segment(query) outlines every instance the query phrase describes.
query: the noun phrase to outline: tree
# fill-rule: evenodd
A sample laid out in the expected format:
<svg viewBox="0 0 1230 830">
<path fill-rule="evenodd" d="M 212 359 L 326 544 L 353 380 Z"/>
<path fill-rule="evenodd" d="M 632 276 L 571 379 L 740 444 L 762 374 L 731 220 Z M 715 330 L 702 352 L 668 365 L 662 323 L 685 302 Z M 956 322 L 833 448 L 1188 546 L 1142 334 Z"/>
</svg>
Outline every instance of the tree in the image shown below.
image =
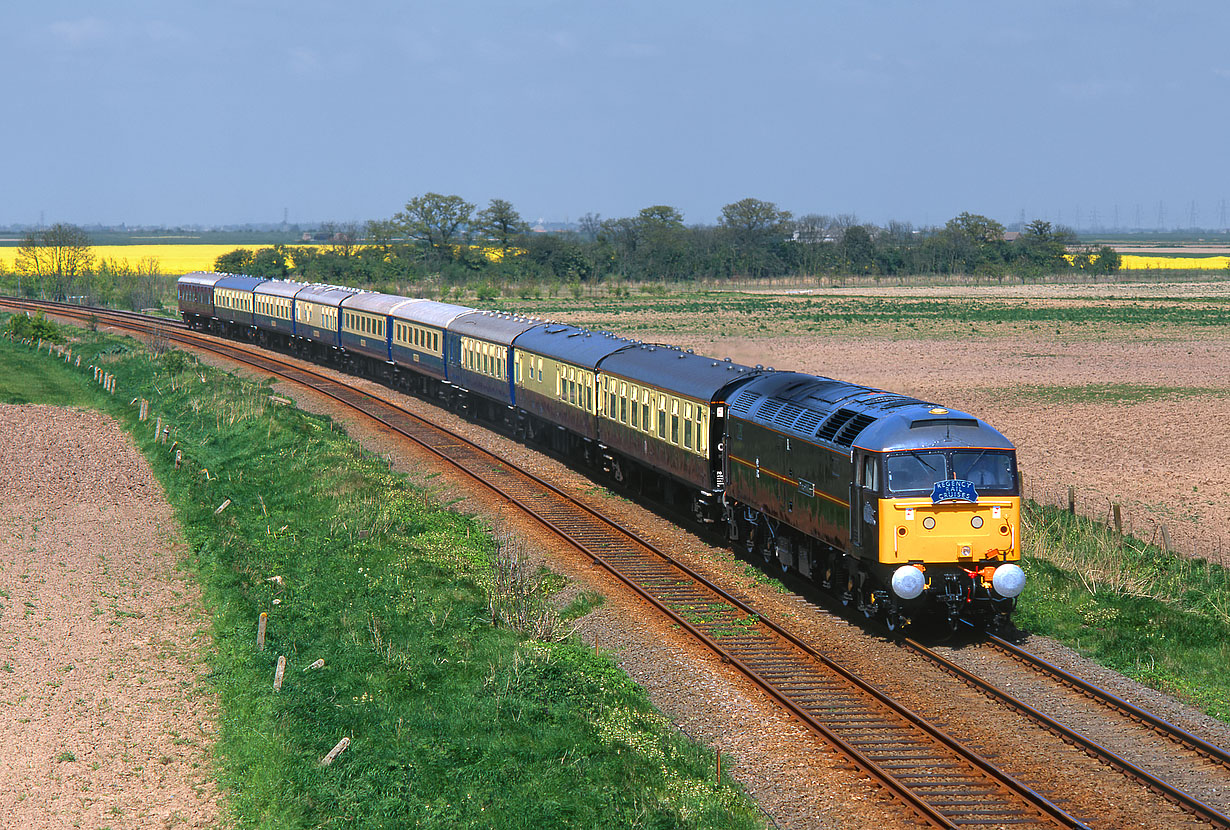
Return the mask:
<svg viewBox="0 0 1230 830">
<path fill-rule="evenodd" d="M 1038 219 L 1027 224 L 1025 231 L 1017 240 L 1020 256 L 1029 269 L 1037 273 L 1066 271 L 1071 267 L 1066 257 L 1068 246 L 1078 242 L 1075 232 L 1063 227 L 1053 227 L 1049 221 Z"/>
<path fill-rule="evenodd" d="M 371 246 L 379 250 L 383 259 L 387 259 L 391 256 L 394 242 L 398 236 L 400 229 L 396 222 L 389 220 L 370 220 L 365 226 L 367 238 Z"/>
<path fill-rule="evenodd" d="M 468 230 L 475 205 L 455 195 L 446 195 L 430 192 L 410 200 L 402 211 L 395 214 L 394 220 L 407 236 L 423 243 L 442 258 L 452 258 L 451 245 L 465 241 L 465 235 Z"/>
<path fill-rule="evenodd" d="M 280 244 L 275 246 L 259 249 L 253 256 L 246 273 L 252 276 L 274 279 L 285 279 L 290 273 L 286 248 Z M 334 256 L 341 256 L 331 251 Z"/>
<path fill-rule="evenodd" d="M 632 224 L 632 231 L 636 237 L 635 253 L 633 259 L 636 268 L 642 276 L 654 279 L 675 279 L 692 275 L 687 265 L 690 251 L 682 213 L 674 207 L 665 205 L 654 205 L 641 210 Z"/>
<path fill-rule="evenodd" d="M 1112 274 L 1118 271 L 1122 263 L 1121 255 L 1114 249 L 1107 245 L 1102 245 L 1094 252 L 1095 258 L 1093 262 L 1093 269 L 1099 273 L 1106 274 Z"/>
<path fill-rule="evenodd" d="M 752 198 L 746 198 L 737 202 L 725 205 L 722 209 L 719 225 L 729 240 L 731 259 L 731 270 L 737 272 L 741 271 L 752 276 L 760 276 L 780 269 L 780 251 L 776 250 L 786 239 L 792 231 L 791 222 L 792 215 L 789 211 L 779 210 L 774 203 Z"/>
<path fill-rule="evenodd" d="M 1003 242 L 1005 230 L 1002 224 L 985 216 L 963 212 L 946 224 L 946 230 L 966 235 L 975 242 L 983 244 Z"/>
<path fill-rule="evenodd" d="M 579 234 L 584 239 L 591 242 L 596 241 L 602 229 L 602 221 L 600 215 L 592 212 L 588 212 L 580 217 L 578 221 Z"/>
<path fill-rule="evenodd" d="M 840 245 L 844 261 L 849 272 L 855 274 L 863 274 L 871 272 L 875 263 L 875 246 L 869 231 L 864 225 L 855 225 L 845 229 L 842 235 Z"/>
<path fill-rule="evenodd" d="M 489 206 L 478 213 L 476 217 L 476 229 L 499 244 L 503 254 L 507 253 L 513 239 L 529 232 L 529 225 L 509 201 L 495 198 L 490 201 Z"/>
<path fill-rule="evenodd" d="M 254 255 L 252 250 L 244 248 L 238 248 L 218 256 L 215 261 L 214 268 L 218 273 L 244 274 L 249 271 Z"/>
<path fill-rule="evenodd" d="M 1000 267 L 1005 257 L 1004 227 L 998 222 L 981 215 L 964 212 L 947 222 L 944 228 L 936 234 L 931 243 L 942 269 L 951 272 L 975 273 Z"/>
<path fill-rule="evenodd" d="M 737 202 L 724 205 L 718 224 L 744 240 L 753 239 L 768 234 L 783 234 L 788 231 L 792 214 L 788 211 L 779 210 L 774 203 L 752 198 L 746 198 Z"/>
<path fill-rule="evenodd" d="M 132 300 L 132 307 L 136 310 L 160 306 L 158 286 L 159 278 L 162 274 L 162 269 L 158 259 L 152 256 L 141 259 L 134 268 L 136 293 Z"/>
<path fill-rule="evenodd" d="M 359 227 L 355 222 L 341 223 L 328 222 L 321 225 L 321 229 L 326 235 L 329 252 L 341 257 L 347 257 L 353 254 L 361 236 Z"/>
<path fill-rule="evenodd" d="M 79 279 L 87 275 L 93 263 L 94 257 L 91 240 L 84 230 L 72 224 L 58 223 L 40 232 L 31 232 L 25 236 L 16 256 L 16 268 L 19 272 L 35 278 L 38 296 L 45 297 L 50 293 L 52 299 L 63 300 Z"/>
</svg>

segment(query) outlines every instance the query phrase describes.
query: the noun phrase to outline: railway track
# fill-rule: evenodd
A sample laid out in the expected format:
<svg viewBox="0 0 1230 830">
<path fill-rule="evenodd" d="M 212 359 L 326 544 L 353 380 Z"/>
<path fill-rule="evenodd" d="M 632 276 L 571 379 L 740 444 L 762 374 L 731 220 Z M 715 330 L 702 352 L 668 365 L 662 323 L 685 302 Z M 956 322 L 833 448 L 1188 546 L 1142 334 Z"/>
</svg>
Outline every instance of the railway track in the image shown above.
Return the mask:
<svg viewBox="0 0 1230 830">
<path fill-rule="evenodd" d="M 1230 827 L 1230 820 L 1224 812 L 1230 801 L 1230 752 L 1203 739 L 999 637 L 985 634 L 978 642 L 953 651 L 948 657 L 912 639 L 903 639 L 903 645 L 994 700 L 1012 708 L 1059 736 L 1214 826 Z"/>
<path fill-rule="evenodd" d="M 81 320 L 96 317 L 100 322 L 167 338 L 208 351 L 311 388 L 405 436 L 512 503 L 599 564 L 741 672 L 911 808 L 923 820 L 935 826 L 1082 827 L 1086 825 L 859 678 L 690 569 L 552 486 L 467 441 L 383 400 L 313 370 L 290 364 L 270 353 L 191 332 L 178 321 L 155 321 L 143 316 L 57 307 L 48 311 Z M 1197 799 L 1145 772 L 1139 780 L 1213 826 L 1230 828 L 1230 820 Z M 1085 748 L 1110 763 L 1115 752 Z M 983 682 L 968 672 L 952 670 L 966 682 Z M 989 685 L 986 694 L 1007 695 Z"/>
</svg>

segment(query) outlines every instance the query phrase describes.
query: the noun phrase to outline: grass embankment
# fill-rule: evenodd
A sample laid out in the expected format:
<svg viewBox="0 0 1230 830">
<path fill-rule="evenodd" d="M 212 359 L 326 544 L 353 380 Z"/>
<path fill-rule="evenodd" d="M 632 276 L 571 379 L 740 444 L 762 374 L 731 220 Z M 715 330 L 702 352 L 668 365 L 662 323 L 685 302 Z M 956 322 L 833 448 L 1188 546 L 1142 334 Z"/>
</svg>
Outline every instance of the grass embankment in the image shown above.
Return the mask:
<svg viewBox="0 0 1230 830">
<path fill-rule="evenodd" d="M 269 389 L 196 364 L 175 351 L 158 358 L 115 338 L 75 331 L 83 369 L 0 340 L 0 400 L 89 403 L 119 419 L 133 434 L 173 503 L 192 552 L 190 560 L 214 619 L 211 684 L 221 699 L 221 716 L 216 750 L 218 777 L 237 825 L 268 827 L 754 827 L 764 824 L 755 807 L 729 780 L 715 784 L 713 753 L 682 739 L 612 661 L 573 641 L 540 642 L 492 624 L 491 585 L 509 580 L 496 564 L 494 543 L 475 519 L 442 510 L 321 418 L 270 403 Z M 84 367 L 98 362 L 117 377 L 117 395 L 101 395 Z M 330 767 L 317 762 L 344 736 L 353 743 Z M 171 426 L 171 442 L 155 444 L 151 423 L 159 416 Z M 267 649 L 255 649 L 257 617 L 269 613 Z M 277 656 L 287 656 L 286 684 L 279 693 L 272 689 Z M 136 396 L 152 401 L 150 423 L 137 422 Z M 183 464 L 176 470 L 173 449 L 183 452 Z M 325 666 L 304 671 L 319 658 Z"/>
<path fill-rule="evenodd" d="M 1145 684 L 1189 700 L 1211 715 L 1230 722 L 1230 605 L 1230 570 L 1205 561 L 1171 554 L 1133 537 L 1122 537 L 1103 524 L 1053 508 L 1030 504 L 1025 511 L 1022 533 L 1029 583 L 1014 620 L 1019 629 L 1056 638 L 1096 661 Z"/>
</svg>

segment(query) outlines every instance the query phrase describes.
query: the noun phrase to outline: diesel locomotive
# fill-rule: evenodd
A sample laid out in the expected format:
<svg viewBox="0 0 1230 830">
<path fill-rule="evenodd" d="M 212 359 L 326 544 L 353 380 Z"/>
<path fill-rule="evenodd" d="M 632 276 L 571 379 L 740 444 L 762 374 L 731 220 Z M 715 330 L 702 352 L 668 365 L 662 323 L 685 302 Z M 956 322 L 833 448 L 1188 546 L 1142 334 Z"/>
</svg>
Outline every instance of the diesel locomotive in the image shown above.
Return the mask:
<svg viewBox="0 0 1230 830">
<path fill-rule="evenodd" d="M 823 377 L 749 366 L 543 319 L 349 288 L 197 271 L 180 277 L 178 292 L 181 317 L 193 328 L 255 342 L 381 380 L 391 386 L 431 397 L 473 418 L 609 476 L 614 484 L 723 529 L 736 547 L 831 589 L 844 602 L 894 628 L 926 616 L 996 627 L 1006 621 L 1026 583 L 1020 560 L 1020 492 L 1014 447 L 1001 433 L 972 415 L 902 395 Z"/>
</svg>

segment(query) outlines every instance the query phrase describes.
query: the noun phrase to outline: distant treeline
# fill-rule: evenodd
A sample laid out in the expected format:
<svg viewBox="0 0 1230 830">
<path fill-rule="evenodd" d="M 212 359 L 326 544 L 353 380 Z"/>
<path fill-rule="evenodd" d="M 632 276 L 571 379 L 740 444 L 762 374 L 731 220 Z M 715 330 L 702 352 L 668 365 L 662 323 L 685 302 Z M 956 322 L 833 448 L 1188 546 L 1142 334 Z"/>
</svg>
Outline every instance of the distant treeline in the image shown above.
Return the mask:
<svg viewBox="0 0 1230 830">
<path fill-rule="evenodd" d="M 643 283 L 737 279 L 907 276 L 960 274 L 989 279 L 1025 281 L 1073 270 L 1109 274 L 1119 269 L 1120 256 L 1108 246 L 1082 246 L 1072 230 L 1037 219 L 1011 235 L 1000 223 L 981 215 L 962 213 L 939 228 L 918 229 L 896 221 L 884 227 L 858 222 L 852 217 L 811 214 L 797 218 L 770 202 L 749 198 L 724 206 L 715 225 L 685 225 L 681 211 L 667 205 L 648 206 L 633 217 L 605 220 L 591 213 L 581 218 L 575 231 L 551 232 L 533 229 L 509 202 L 495 198 L 481 211 L 459 196 L 430 193 L 415 197 L 390 219 L 323 226 L 311 246 L 287 245 L 238 248 L 216 259 L 216 270 L 265 277 L 360 285 L 398 285 L 422 281 L 455 287 L 638 282 Z M 90 235 L 75 225 L 59 224 L 23 235 L 11 273 L 0 267 L 0 292 L 139 308 L 163 304 L 174 288 L 157 259 L 150 257 L 134 263 L 96 256 Z"/>
<path fill-rule="evenodd" d="M 965 274 L 1023 280 L 1075 269 L 1114 273 L 1121 261 L 1111 247 L 1082 248 L 1074 231 L 1037 219 L 1018 234 L 1007 234 L 1002 224 L 981 215 L 962 213 L 939 228 L 916 229 L 908 224 L 892 222 L 886 227 L 856 222 L 852 217 L 811 214 L 797 218 L 770 202 L 749 198 L 725 206 L 716 225 L 685 225 L 680 211 L 664 204 L 645 208 L 634 217 L 604 220 L 592 213 L 582 217 L 575 232 L 534 232 L 510 203 L 496 198 L 482 211 L 459 196 L 430 193 L 416 197 L 390 219 L 323 227 L 319 247 L 240 248 L 217 258 L 217 271 L 351 284 L 377 284 L 440 277 L 444 283 L 550 281 L 571 283 L 619 280 L 642 282 L 847 275 Z"/>
</svg>

